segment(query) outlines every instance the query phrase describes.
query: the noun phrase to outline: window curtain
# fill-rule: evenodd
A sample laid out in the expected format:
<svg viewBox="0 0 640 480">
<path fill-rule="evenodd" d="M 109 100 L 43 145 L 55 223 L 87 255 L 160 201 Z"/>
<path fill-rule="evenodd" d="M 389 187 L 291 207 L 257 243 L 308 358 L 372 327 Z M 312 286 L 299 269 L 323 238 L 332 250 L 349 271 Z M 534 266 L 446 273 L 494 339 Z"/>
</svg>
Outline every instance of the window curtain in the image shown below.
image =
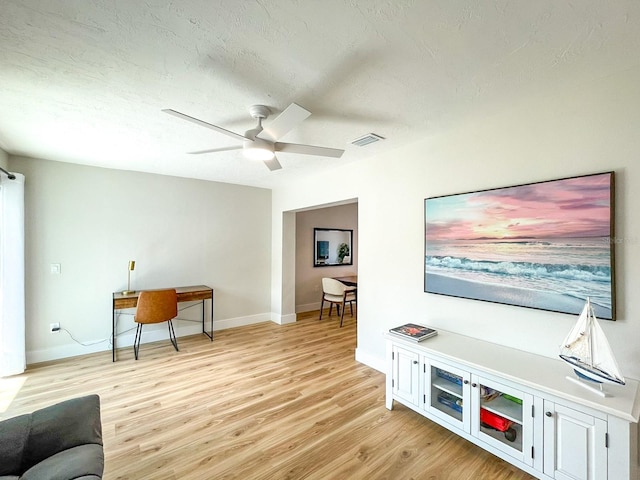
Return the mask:
<svg viewBox="0 0 640 480">
<path fill-rule="evenodd" d="M 0 173 L 0 377 L 8 376 L 22 373 L 26 367 L 25 342 L 25 267 L 24 244 L 24 175 L 15 173 L 15 180 L 10 180 L 4 175 Z"/>
</svg>

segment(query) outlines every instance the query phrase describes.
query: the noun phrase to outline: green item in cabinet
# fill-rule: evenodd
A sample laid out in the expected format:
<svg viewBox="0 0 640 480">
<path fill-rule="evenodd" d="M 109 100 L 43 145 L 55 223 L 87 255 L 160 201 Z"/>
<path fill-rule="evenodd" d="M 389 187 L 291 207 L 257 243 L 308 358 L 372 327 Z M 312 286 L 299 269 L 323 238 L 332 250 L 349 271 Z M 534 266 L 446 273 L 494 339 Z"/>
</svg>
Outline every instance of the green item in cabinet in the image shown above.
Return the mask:
<svg viewBox="0 0 640 480">
<path fill-rule="evenodd" d="M 522 405 L 522 400 L 516 397 L 503 393 L 502 395 L 504 398 L 516 403 Z"/>
</svg>

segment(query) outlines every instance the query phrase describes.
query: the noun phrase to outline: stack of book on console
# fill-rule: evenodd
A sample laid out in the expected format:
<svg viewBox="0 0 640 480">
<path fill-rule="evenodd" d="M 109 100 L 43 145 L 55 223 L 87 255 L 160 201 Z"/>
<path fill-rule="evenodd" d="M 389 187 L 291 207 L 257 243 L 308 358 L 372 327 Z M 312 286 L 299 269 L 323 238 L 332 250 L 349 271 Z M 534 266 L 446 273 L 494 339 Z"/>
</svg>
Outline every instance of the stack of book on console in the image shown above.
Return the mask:
<svg viewBox="0 0 640 480">
<path fill-rule="evenodd" d="M 389 332 L 394 335 L 400 337 L 418 342 L 422 341 L 433 336 L 437 335 L 437 331 L 431 328 L 411 323 L 409 323 L 404 325 L 390 329 Z"/>
</svg>

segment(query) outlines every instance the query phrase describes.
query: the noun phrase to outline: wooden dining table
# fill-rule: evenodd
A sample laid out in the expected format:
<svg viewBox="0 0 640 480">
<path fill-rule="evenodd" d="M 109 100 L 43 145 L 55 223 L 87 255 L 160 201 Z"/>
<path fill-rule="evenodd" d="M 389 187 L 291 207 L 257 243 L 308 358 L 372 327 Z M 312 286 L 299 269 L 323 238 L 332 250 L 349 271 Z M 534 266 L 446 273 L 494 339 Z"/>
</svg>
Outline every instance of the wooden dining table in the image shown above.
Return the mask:
<svg viewBox="0 0 640 480">
<path fill-rule="evenodd" d="M 358 276 L 356 275 L 350 275 L 352 276 L 333 277 L 334 279 L 339 281 L 348 286 L 353 286 L 357 287 L 357 282 Z"/>
</svg>

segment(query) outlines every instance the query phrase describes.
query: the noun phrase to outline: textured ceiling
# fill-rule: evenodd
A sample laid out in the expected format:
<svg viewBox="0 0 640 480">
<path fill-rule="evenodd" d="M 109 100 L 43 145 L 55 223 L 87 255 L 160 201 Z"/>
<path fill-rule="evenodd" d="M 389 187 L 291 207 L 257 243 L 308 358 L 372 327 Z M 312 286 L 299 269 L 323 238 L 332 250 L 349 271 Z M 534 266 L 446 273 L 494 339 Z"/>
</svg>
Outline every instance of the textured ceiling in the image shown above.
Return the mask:
<svg viewBox="0 0 640 480">
<path fill-rule="evenodd" d="M 640 63 L 640 1 L 501 1 L 263 0 L 257 1 L 161 0 L 0 0 L 0 147 L 12 154 L 113 168 L 151 172 L 264 187 L 274 187 L 411 142 L 423 139 L 462 122 L 478 121 L 505 108 L 520 97 L 628 69 Z M 271 172 L 261 163 L 248 161 L 237 151 L 192 156 L 184 152 L 235 145 L 233 139 L 160 112 L 169 107 L 240 133 L 255 126 L 247 111 L 251 104 L 265 104 L 277 114 L 293 101 L 312 111 L 312 116 L 281 140 L 347 149 L 342 159 L 279 153 L 282 170 Z M 349 142 L 370 131 L 387 139 L 365 147 L 352 146 Z"/>
</svg>

